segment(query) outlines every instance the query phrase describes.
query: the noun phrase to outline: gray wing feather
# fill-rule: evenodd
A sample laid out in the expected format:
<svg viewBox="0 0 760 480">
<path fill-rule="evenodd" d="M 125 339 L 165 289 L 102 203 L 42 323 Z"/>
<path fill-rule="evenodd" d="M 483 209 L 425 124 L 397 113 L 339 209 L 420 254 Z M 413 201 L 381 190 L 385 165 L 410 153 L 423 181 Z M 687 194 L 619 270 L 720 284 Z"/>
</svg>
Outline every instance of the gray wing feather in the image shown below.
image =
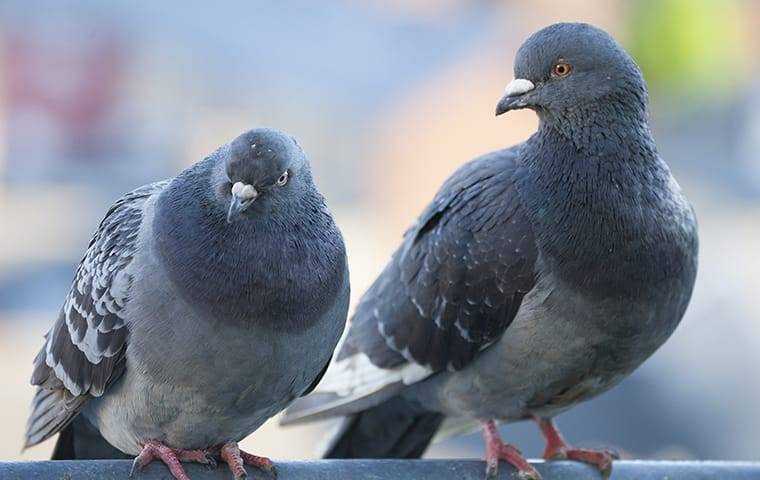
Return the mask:
<svg viewBox="0 0 760 480">
<path fill-rule="evenodd" d="M 384 271 L 364 296 L 357 307 L 349 332 L 338 360 L 359 352 L 366 354 L 378 367 L 391 368 L 412 361 L 436 371 L 443 369 L 459 370 L 502 334 L 514 318 L 524 296 L 535 284 L 534 266 L 538 255 L 532 231 L 518 196 L 514 179 L 519 172 L 518 149 L 509 149 L 484 156 L 465 165 L 450 177 L 410 231 Z"/>
<path fill-rule="evenodd" d="M 137 249 L 137 239 L 143 219 L 143 210 L 147 199 L 161 191 L 169 182 L 163 181 L 141 187 L 123 196 L 110 208 L 91 240 L 87 250 L 78 267 L 72 286 L 57 320 L 46 336 L 45 344 L 35 359 L 31 383 L 39 387 L 33 402 L 31 415 L 28 421 L 25 448 L 34 445 L 57 433 L 73 419 L 88 399 L 103 395 L 107 387 L 120 376 L 124 368 L 124 354 L 128 333 L 122 312 L 129 299 L 132 278 L 124 268 L 132 261 Z"/>
</svg>

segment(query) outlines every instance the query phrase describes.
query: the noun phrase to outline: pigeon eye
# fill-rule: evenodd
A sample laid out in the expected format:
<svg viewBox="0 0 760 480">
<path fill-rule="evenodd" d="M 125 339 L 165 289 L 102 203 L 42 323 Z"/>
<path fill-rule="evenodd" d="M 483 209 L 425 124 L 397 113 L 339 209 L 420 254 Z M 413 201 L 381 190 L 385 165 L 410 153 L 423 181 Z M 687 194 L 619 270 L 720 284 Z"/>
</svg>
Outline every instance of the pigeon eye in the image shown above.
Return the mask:
<svg viewBox="0 0 760 480">
<path fill-rule="evenodd" d="M 568 76 L 571 70 L 571 66 L 567 63 L 562 62 L 556 64 L 553 69 L 553 74 L 558 77 L 563 78 Z"/>
<path fill-rule="evenodd" d="M 275 183 L 279 186 L 283 186 L 287 184 L 289 177 L 288 171 L 285 171 L 278 179 Z"/>
</svg>

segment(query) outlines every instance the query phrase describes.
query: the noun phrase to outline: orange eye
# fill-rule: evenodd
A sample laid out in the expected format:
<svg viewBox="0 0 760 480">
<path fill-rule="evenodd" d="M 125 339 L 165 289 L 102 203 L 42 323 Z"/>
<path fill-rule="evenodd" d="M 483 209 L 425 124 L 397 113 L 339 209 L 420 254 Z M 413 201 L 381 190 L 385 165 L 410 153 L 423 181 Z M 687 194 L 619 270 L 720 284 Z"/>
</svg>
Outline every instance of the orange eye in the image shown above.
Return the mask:
<svg viewBox="0 0 760 480">
<path fill-rule="evenodd" d="M 561 78 L 568 76 L 571 70 L 571 66 L 567 63 L 559 63 L 554 66 L 553 71 L 554 75 Z"/>
</svg>

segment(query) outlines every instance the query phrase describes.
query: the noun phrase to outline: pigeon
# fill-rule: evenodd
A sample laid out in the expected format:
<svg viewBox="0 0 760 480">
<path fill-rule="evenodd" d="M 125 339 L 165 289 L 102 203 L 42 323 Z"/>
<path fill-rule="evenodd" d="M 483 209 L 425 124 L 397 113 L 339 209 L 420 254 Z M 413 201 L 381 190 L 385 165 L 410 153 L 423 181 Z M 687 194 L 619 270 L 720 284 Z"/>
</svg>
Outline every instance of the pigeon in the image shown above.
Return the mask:
<svg viewBox="0 0 760 480">
<path fill-rule="evenodd" d="M 187 479 L 181 460 L 214 466 L 218 458 L 227 463 L 235 479 L 246 478 L 245 463 L 276 474 L 272 461 L 239 450 L 237 443 L 298 397 L 309 392 L 321 378 L 345 327 L 349 297 L 348 267 L 343 239 L 315 185 L 304 152 L 291 136 L 273 129 L 251 129 L 173 178 L 138 188 L 117 200 L 98 227 L 78 268 L 65 303 L 34 363 L 32 384 L 37 386 L 26 434 L 26 448 L 61 432 L 53 458 L 98 458 L 111 454 L 135 456 L 131 477 L 156 458 L 164 462 L 177 480 Z"/>
<path fill-rule="evenodd" d="M 435 435 L 480 425 L 486 444 L 486 476 L 495 477 L 500 459 L 512 464 L 524 480 L 541 478 L 516 448 L 502 441 L 495 423 L 535 419 L 547 442 L 544 457 L 579 460 L 595 465 L 606 477 L 611 473 L 613 452 L 575 449 L 562 438 L 553 418 L 560 413 L 613 387 L 639 366 L 667 340 L 681 320 L 689 302 L 697 270 L 698 237 L 694 212 L 658 152 L 649 129 L 646 85 L 638 66 L 617 42 L 603 30 L 587 24 L 559 22 L 531 35 L 516 52 L 513 78 L 496 108 L 497 115 L 516 109 L 534 109 L 539 119 L 538 129 L 526 142 L 482 156 L 463 165 L 447 180 L 408 232 L 383 271 L 361 298 L 334 361 L 316 392 L 289 407 L 283 425 L 333 417 L 343 417 L 325 452 L 327 458 L 420 457 Z"/>
</svg>

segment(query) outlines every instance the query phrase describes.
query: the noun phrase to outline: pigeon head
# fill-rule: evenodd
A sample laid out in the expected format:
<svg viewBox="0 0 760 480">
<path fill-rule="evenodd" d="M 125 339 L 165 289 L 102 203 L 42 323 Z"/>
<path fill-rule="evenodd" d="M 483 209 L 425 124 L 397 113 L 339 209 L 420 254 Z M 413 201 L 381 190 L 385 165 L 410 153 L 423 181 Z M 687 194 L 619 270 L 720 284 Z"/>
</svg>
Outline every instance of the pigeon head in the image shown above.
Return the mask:
<svg viewBox="0 0 760 480">
<path fill-rule="evenodd" d="M 518 50 L 514 65 L 514 78 L 509 84 L 496 109 L 497 115 L 516 109 L 529 108 L 537 112 L 542 121 L 557 123 L 577 122 L 579 116 L 587 116 L 596 112 L 619 112 L 623 110 L 637 117 L 646 113 L 647 94 L 645 84 L 639 68 L 623 48 L 606 32 L 591 25 L 580 23 L 558 23 L 544 28 L 530 36 Z"/>
<path fill-rule="evenodd" d="M 254 129 L 242 134 L 230 143 L 224 163 L 226 176 L 221 183 L 221 193 L 228 205 L 227 210 L 227 219 L 230 224 L 237 220 L 259 216 L 270 211 L 287 208 L 289 202 L 300 197 L 311 184 L 311 176 L 308 163 L 302 150 L 293 137 L 273 129 Z"/>
</svg>

